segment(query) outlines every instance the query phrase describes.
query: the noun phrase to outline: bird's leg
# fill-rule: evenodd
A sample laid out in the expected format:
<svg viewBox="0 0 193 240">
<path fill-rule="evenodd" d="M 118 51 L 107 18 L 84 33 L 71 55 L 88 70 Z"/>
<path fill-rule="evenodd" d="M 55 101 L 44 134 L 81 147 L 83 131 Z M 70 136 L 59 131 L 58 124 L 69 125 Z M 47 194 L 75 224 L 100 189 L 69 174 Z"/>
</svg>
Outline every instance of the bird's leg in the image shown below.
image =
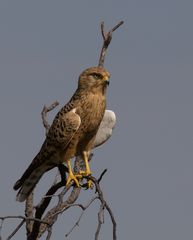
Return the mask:
<svg viewBox="0 0 193 240">
<path fill-rule="evenodd" d="M 83 152 L 83 159 L 85 163 L 85 171 L 80 171 L 80 174 L 84 176 L 88 176 L 92 174 L 92 173 L 90 169 L 90 167 L 88 161 L 88 152 L 84 151 Z M 92 180 L 89 179 L 88 182 L 88 188 L 93 188 L 93 184 Z"/>
<path fill-rule="evenodd" d="M 85 166 L 86 170 L 85 172 L 86 176 L 88 176 L 92 174 L 91 169 L 90 171 L 90 167 L 88 161 L 88 152 L 84 151 L 83 152 L 83 158 L 85 162 Z"/>
<path fill-rule="evenodd" d="M 70 160 L 67 160 L 68 170 L 69 171 L 68 178 L 66 184 L 67 187 L 71 181 L 72 179 L 74 181 L 78 188 L 79 187 L 80 187 L 79 181 L 78 180 L 74 174 L 73 174 L 70 162 Z"/>
</svg>

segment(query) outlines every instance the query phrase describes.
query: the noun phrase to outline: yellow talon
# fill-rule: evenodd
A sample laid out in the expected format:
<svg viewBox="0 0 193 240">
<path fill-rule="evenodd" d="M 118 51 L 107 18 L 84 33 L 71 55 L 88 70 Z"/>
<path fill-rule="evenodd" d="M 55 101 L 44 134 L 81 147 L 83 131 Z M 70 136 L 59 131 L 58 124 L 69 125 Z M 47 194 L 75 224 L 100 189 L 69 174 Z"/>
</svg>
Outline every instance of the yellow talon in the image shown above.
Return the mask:
<svg viewBox="0 0 193 240">
<path fill-rule="evenodd" d="M 78 188 L 79 187 L 80 187 L 79 181 L 78 181 L 77 177 L 73 174 L 70 162 L 70 160 L 67 161 L 67 162 L 69 173 L 68 178 L 66 184 L 67 187 L 73 179 L 73 181 L 74 181 Z"/>
<path fill-rule="evenodd" d="M 87 184 L 88 188 L 93 189 L 93 184 L 92 180 L 88 180 Z"/>
<path fill-rule="evenodd" d="M 77 176 L 79 176 L 79 175 L 83 177 L 84 176 L 89 176 L 93 173 L 89 172 L 89 173 L 86 171 L 81 170 L 79 171 Z"/>
<path fill-rule="evenodd" d="M 85 171 L 81 171 L 77 174 L 73 174 L 70 162 L 70 160 L 67 161 L 68 169 L 69 173 L 67 181 L 66 186 L 68 186 L 72 180 L 74 181 L 78 188 L 79 186 L 80 188 L 79 179 L 81 179 L 85 176 L 90 176 L 92 173 L 89 166 L 88 159 L 88 153 L 85 151 L 83 151 L 83 159 L 85 163 Z M 93 184 L 92 180 L 89 179 L 87 182 L 87 188 L 91 188 L 91 189 L 93 188 Z"/>
<path fill-rule="evenodd" d="M 80 185 L 75 175 L 73 174 L 69 174 L 66 184 L 67 187 L 73 179 L 73 181 L 74 181 L 78 188 L 79 186 L 80 188 Z"/>
</svg>

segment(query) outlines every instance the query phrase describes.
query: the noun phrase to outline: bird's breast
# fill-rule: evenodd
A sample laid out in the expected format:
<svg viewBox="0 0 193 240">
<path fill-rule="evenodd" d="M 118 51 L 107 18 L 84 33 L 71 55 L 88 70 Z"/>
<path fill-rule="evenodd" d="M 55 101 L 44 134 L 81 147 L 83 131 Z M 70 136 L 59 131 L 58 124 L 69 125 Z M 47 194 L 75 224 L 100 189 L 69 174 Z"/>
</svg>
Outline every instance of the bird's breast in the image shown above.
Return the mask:
<svg viewBox="0 0 193 240">
<path fill-rule="evenodd" d="M 104 115 L 105 110 L 106 106 L 106 101 L 104 96 L 102 95 L 92 94 L 94 95 L 87 95 L 87 96 L 84 101 L 83 100 L 81 105 L 77 110 L 77 115 L 78 113 L 81 119 L 81 124 L 80 129 L 81 127 L 83 131 L 89 135 L 89 133 L 91 133 L 97 129 L 100 124 Z"/>
<path fill-rule="evenodd" d="M 80 115 L 81 123 L 79 128 L 73 137 L 66 150 L 65 151 L 65 159 L 67 159 L 71 158 L 76 155 L 80 155 L 83 150 L 90 150 L 92 146 L 92 143 L 95 138 L 97 132 L 105 112 L 106 104 L 105 98 L 102 96 L 86 96 L 80 100 L 78 105 L 76 108 L 76 114 Z"/>
</svg>

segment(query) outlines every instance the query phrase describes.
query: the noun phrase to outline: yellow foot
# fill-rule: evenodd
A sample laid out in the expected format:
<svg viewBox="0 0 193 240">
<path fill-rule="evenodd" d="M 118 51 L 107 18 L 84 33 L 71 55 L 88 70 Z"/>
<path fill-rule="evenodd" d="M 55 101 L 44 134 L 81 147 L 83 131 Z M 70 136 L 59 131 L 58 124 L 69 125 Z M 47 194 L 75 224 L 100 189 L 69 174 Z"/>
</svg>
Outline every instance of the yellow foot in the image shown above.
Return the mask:
<svg viewBox="0 0 193 240">
<path fill-rule="evenodd" d="M 89 176 L 93 173 L 90 171 L 86 171 L 80 170 L 78 174 L 80 174 L 82 176 Z"/>
<path fill-rule="evenodd" d="M 68 178 L 66 184 L 66 186 L 68 186 L 72 180 L 73 180 L 77 187 L 81 187 L 80 186 L 78 179 L 77 180 L 78 175 L 76 176 L 73 174 L 70 162 L 70 160 L 67 160 L 68 170 L 69 171 Z"/>
<path fill-rule="evenodd" d="M 80 186 L 79 182 L 76 176 L 71 172 L 70 171 L 66 184 L 66 186 L 68 186 L 72 180 L 73 180 L 77 187 L 81 187 Z"/>
<path fill-rule="evenodd" d="M 82 178 L 88 176 L 90 176 L 92 174 L 91 171 L 87 172 L 88 171 L 81 171 L 83 170 L 79 171 L 78 176 L 77 174 L 78 178 Z M 87 182 L 87 188 L 93 189 L 93 184 L 92 180 L 89 179 Z"/>
<path fill-rule="evenodd" d="M 87 183 L 87 187 L 91 189 L 93 189 L 94 184 L 93 184 L 92 180 L 89 179 Z"/>
</svg>

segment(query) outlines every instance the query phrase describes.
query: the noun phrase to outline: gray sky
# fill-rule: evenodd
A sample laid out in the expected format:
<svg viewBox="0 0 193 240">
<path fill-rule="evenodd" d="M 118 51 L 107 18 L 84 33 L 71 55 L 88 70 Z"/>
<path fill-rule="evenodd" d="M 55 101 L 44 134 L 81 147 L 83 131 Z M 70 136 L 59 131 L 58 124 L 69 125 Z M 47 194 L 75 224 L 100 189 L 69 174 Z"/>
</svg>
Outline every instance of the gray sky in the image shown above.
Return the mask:
<svg viewBox="0 0 193 240">
<path fill-rule="evenodd" d="M 187 0 L 148 0 L 90 1 L 86 0 L 78 1 L 51 1 L 47 0 L 37 1 L 11 1 L 1 0 L 0 5 L 0 105 L 1 112 L 0 136 L 1 167 L 0 172 L 0 194 L 1 198 L 0 215 L 18 215 L 23 214 L 23 204 L 15 202 L 15 193 L 12 189 L 13 184 L 20 176 L 36 154 L 44 140 L 44 130 L 41 123 L 40 112 L 44 104 L 48 105 L 57 100 L 62 104 L 66 103 L 75 90 L 79 73 L 86 68 L 97 64 L 102 41 L 99 29 L 99 24 L 103 19 L 108 29 L 121 20 L 125 20 L 124 25 L 114 33 L 108 53 L 105 66 L 112 73 L 111 82 L 108 92 L 108 109 L 114 110 L 117 116 L 117 124 L 113 136 L 106 145 L 97 150 L 91 166 L 93 172 L 96 177 L 105 167 L 109 169 L 102 182 L 106 198 L 114 211 L 118 225 L 118 239 L 147 240 L 192 240 L 193 236 L 193 85 L 193 31 L 192 27 L 193 17 L 193 1 Z M 96 204 L 83 218 L 79 228 L 74 231 L 70 239 L 92 239 L 96 226 Z M 54 229 L 55 239 L 64 239 L 65 234 L 75 221 L 76 210 L 72 210 L 67 217 L 61 216 L 59 222 Z M 102 239 L 111 239 L 111 225 L 107 217 L 101 236 Z M 49 184 L 52 180 L 48 173 L 38 186 L 40 195 L 46 190 L 45 183 Z M 83 192 L 82 200 L 87 201 L 89 192 Z M 8 224 L 3 233 L 7 234 L 10 230 Z M 14 239 L 22 239 L 22 231 Z M 50 114 L 51 121 L 57 110 Z"/>
</svg>

